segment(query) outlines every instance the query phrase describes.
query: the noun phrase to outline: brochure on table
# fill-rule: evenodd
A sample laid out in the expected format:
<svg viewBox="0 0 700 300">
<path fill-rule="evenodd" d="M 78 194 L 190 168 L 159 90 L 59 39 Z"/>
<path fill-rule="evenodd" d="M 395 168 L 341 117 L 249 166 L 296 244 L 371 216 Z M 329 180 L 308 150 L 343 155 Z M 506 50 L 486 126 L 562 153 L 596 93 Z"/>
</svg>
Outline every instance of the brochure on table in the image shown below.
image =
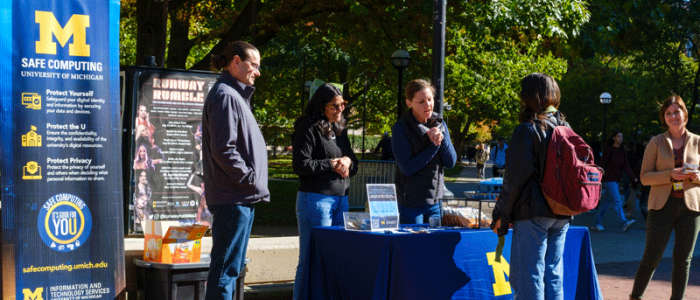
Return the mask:
<svg viewBox="0 0 700 300">
<path fill-rule="evenodd" d="M 396 196 L 395 184 L 367 184 L 366 187 L 368 199 L 369 212 L 371 223 L 371 230 L 390 230 L 399 228 L 399 223 L 398 210 Z"/>
</svg>

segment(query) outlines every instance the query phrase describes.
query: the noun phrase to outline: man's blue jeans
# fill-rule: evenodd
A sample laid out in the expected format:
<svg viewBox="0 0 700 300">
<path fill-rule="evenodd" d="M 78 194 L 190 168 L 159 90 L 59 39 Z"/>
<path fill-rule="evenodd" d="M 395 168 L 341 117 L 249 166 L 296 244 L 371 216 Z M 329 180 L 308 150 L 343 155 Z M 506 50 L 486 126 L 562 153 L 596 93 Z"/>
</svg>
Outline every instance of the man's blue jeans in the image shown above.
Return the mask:
<svg viewBox="0 0 700 300">
<path fill-rule="evenodd" d="M 543 217 L 536 217 L 528 220 L 516 221 L 513 226 L 510 260 L 510 283 L 513 289 L 513 300 L 563 300 L 563 255 L 566 236 L 569 226 L 569 219 L 559 219 Z"/>
<path fill-rule="evenodd" d="M 432 205 L 427 205 L 421 208 L 416 208 L 398 204 L 400 224 L 402 225 L 407 224 L 424 224 L 429 222 L 430 216 L 435 215 L 440 215 L 440 210 L 439 203 Z"/>
<path fill-rule="evenodd" d="M 602 203 L 600 203 L 599 208 L 597 214 L 595 218 L 594 225 L 602 225 L 602 220 L 606 210 L 612 205 L 616 216 L 621 222 L 623 225 L 627 220 L 623 208 L 623 200 L 621 195 L 620 195 L 618 182 L 603 182 L 604 193 L 602 197 L 601 196 Z"/>
<path fill-rule="evenodd" d="M 242 269 L 245 265 L 245 260 L 247 248 L 254 217 L 254 205 L 213 205 L 208 207 L 213 216 L 213 220 L 211 229 L 212 239 L 211 262 L 207 282 L 205 300 L 229 300 L 233 298 L 235 291 L 236 282 Z"/>
<path fill-rule="evenodd" d="M 306 263 L 306 255 L 308 250 L 310 233 L 311 229 L 315 226 L 334 226 L 343 225 L 343 212 L 349 211 L 348 196 L 335 196 L 306 192 L 298 192 L 297 198 L 296 209 L 298 223 L 299 239 L 299 258 L 296 272 L 294 288 L 294 299 L 299 299 L 299 292 L 302 282 L 302 276 Z"/>
</svg>

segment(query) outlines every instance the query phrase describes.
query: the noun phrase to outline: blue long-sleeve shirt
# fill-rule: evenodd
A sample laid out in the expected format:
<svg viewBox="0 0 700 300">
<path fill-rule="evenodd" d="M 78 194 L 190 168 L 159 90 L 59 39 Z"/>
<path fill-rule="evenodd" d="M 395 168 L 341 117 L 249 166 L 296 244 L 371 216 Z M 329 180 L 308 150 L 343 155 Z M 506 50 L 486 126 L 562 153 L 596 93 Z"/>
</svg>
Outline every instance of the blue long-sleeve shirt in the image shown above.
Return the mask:
<svg viewBox="0 0 700 300">
<path fill-rule="evenodd" d="M 392 146 L 398 169 L 396 181 L 397 199 L 400 204 L 411 207 L 422 207 L 435 204 L 443 195 L 444 177 L 443 169 L 453 167 L 457 161 L 456 152 L 451 142 L 448 130 L 442 120 L 434 113 L 429 122 L 419 123 L 409 111 L 401 117 L 393 127 Z M 431 127 L 438 127 L 443 133 L 444 137 L 440 145 L 437 146 L 428 139 L 427 133 Z"/>
<path fill-rule="evenodd" d="M 435 155 L 440 155 L 443 167 L 448 169 L 453 167 L 457 162 L 456 152 L 451 142 L 450 135 L 444 123 L 440 126 L 444 136 L 443 140 L 439 147 L 431 143 L 419 153 L 413 157 L 410 143 L 404 127 L 397 123 L 392 127 L 392 149 L 395 159 L 400 171 L 407 176 L 411 176 L 424 167 L 432 160 Z"/>
</svg>

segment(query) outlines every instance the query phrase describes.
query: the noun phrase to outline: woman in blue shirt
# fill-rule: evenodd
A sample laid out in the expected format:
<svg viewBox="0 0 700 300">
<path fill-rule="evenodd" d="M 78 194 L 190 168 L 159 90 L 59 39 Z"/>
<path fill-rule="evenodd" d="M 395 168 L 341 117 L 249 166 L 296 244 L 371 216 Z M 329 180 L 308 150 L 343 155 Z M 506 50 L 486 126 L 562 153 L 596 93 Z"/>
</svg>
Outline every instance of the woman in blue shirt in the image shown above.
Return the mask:
<svg viewBox="0 0 700 300">
<path fill-rule="evenodd" d="M 443 197 L 444 183 L 444 168 L 452 168 L 456 162 L 456 152 L 450 140 L 449 132 L 446 125 L 438 114 L 433 111 L 435 90 L 429 82 L 423 79 L 417 79 L 408 83 L 406 90 L 406 103 L 409 109 L 394 125 L 392 129 L 392 148 L 398 169 L 396 177 L 396 185 L 400 224 L 420 224 L 427 223 L 431 215 L 440 215 L 439 200 Z"/>
</svg>

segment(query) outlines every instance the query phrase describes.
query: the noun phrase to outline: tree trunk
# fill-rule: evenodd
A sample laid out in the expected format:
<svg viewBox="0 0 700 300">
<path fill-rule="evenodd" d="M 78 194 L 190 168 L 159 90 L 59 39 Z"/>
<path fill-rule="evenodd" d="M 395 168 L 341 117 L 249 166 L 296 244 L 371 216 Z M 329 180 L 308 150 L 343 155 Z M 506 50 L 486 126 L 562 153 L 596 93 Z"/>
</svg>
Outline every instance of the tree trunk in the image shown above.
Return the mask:
<svg viewBox="0 0 700 300">
<path fill-rule="evenodd" d="M 461 150 L 467 135 L 469 131 L 471 121 L 467 117 L 466 123 L 462 128 L 461 123 L 457 122 L 450 122 L 453 124 L 453 128 L 450 132 L 453 140 L 453 145 L 457 154 L 457 161 L 461 162 L 461 158 L 462 154 Z"/>
<path fill-rule="evenodd" d="M 177 11 L 170 11 L 170 22 L 171 26 L 170 31 L 170 41 L 168 47 L 168 53 L 166 63 L 167 68 L 186 69 L 187 58 L 193 45 L 192 41 L 189 38 L 190 20 L 190 14 L 184 11 L 187 9 L 182 9 Z"/>
<path fill-rule="evenodd" d="M 136 6 L 137 8 L 137 15 L 136 17 L 138 26 L 137 31 L 137 45 L 136 58 L 137 64 L 142 61 L 144 56 L 155 56 L 156 65 L 160 67 L 164 67 L 164 61 L 166 45 L 167 29 L 168 1 L 137 0 Z"/>
<path fill-rule="evenodd" d="M 221 40 L 212 48 L 208 54 L 204 56 L 201 60 L 190 68 L 194 70 L 211 70 L 211 55 L 222 53 L 229 43 L 239 40 L 247 34 L 249 34 L 249 30 L 254 23 L 255 23 L 256 17 L 261 8 L 261 0 L 250 0 L 246 5 L 232 26 L 225 34 L 221 36 Z"/>
</svg>

